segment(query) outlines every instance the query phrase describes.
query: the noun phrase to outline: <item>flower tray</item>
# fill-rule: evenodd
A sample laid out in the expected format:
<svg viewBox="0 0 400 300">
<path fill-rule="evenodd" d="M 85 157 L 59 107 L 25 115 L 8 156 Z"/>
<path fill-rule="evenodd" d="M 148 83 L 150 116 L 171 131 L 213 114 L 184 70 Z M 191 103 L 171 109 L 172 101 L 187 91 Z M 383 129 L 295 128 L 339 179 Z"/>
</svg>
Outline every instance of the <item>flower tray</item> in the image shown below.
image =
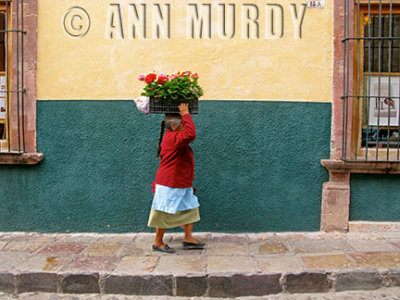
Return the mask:
<svg viewBox="0 0 400 300">
<path fill-rule="evenodd" d="M 167 99 L 150 97 L 150 99 L 149 112 L 155 114 L 178 113 L 179 113 L 179 111 L 178 106 L 182 103 L 189 103 L 189 112 L 192 114 L 198 114 L 198 100 L 197 98 L 193 99 Z"/>
</svg>

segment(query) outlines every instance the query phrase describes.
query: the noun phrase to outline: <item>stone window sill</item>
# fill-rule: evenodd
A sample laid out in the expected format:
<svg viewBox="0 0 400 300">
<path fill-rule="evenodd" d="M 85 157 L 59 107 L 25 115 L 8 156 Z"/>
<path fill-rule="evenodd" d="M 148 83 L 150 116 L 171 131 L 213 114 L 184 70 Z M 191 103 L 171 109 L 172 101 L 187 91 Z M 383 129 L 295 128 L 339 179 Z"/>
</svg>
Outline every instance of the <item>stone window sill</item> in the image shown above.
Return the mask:
<svg viewBox="0 0 400 300">
<path fill-rule="evenodd" d="M 334 172 L 355 173 L 361 173 L 384 174 L 400 174 L 400 162 L 394 162 L 378 161 L 374 162 L 368 161 L 347 161 L 332 159 L 321 159 L 321 164 L 330 171 Z"/>
<path fill-rule="evenodd" d="M 0 153 L 0 165 L 4 165 L 21 164 L 30 165 L 37 164 L 42 161 L 43 157 L 43 153 L 39 153 L 33 152 L 31 153 Z"/>
</svg>

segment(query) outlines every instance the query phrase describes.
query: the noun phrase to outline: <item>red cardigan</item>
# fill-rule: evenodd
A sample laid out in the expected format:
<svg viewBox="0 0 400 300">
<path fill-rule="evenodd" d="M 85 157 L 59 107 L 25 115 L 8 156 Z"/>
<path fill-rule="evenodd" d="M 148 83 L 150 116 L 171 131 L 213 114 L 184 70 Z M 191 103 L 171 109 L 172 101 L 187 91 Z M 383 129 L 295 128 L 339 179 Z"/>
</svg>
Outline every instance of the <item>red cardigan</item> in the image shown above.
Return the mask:
<svg viewBox="0 0 400 300">
<path fill-rule="evenodd" d="M 189 145 L 196 138 L 196 129 L 190 114 L 187 114 L 182 117 L 182 124 L 184 128 L 184 131 L 174 131 L 167 129 L 162 141 L 160 154 L 161 158 L 160 165 L 157 172 L 155 182 L 158 184 L 174 188 L 187 188 L 192 187 L 194 176 L 194 163 L 193 152 Z"/>
</svg>

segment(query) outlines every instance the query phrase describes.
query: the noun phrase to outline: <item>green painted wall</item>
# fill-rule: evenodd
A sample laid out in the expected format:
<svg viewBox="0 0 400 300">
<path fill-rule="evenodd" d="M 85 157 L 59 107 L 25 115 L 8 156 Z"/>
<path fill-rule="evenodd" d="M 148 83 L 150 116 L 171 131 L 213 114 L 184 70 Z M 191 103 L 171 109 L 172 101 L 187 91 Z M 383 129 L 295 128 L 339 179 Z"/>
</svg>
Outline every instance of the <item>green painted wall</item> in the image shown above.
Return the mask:
<svg viewBox="0 0 400 300">
<path fill-rule="evenodd" d="M 400 175 L 384 175 L 362 174 L 353 174 L 351 177 L 351 191 L 350 214 L 350 221 L 391 221 L 400 222 L 400 195 L 399 191 L 400 183 Z"/>
<path fill-rule="evenodd" d="M 38 101 L 38 125 L 37 132 L 38 150 L 44 153 L 44 160 L 37 166 L 0 166 L 1 191 L 0 231 L 81 232 L 85 231 L 106 232 L 124 232 L 149 231 L 146 225 L 151 202 L 150 184 L 153 180 L 158 164 L 155 158 L 155 149 L 162 115 L 143 115 L 137 111 L 132 101 Z M 329 157 L 330 141 L 331 105 L 322 103 L 227 101 L 200 101 L 200 114 L 193 117 L 197 125 L 198 137 L 193 144 L 196 162 L 195 181 L 201 206 L 201 220 L 196 227 L 197 231 L 243 232 L 274 231 L 319 231 L 322 182 L 328 180 L 328 172 L 320 165 L 320 159 Z"/>
</svg>

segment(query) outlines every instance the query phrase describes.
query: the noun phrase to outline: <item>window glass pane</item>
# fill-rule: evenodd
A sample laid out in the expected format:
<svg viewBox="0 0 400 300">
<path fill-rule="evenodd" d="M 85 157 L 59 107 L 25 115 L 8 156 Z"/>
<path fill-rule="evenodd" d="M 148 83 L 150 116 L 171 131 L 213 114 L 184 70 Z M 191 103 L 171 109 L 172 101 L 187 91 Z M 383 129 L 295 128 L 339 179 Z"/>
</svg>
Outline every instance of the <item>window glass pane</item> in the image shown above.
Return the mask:
<svg viewBox="0 0 400 300">
<path fill-rule="evenodd" d="M 363 69 L 364 73 L 363 80 L 363 95 L 368 96 L 363 98 L 362 105 L 362 136 L 361 147 L 375 147 L 379 142 L 379 148 L 397 148 L 399 145 L 399 132 L 398 128 L 399 118 L 399 110 L 400 78 L 398 73 L 400 72 L 400 40 L 390 40 L 390 37 L 400 37 L 400 15 L 393 14 L 391 22 L 389 13 L 382 13 L 380 18 L 378 14 L 371 15 L 372 18 L 364 17 L 364 46 Z M 379 37 L 383 39 L 367 39 L 370 38 Z M 389 71 L 391 72 L 390 80 L 388 75 Z M 373 73 L 369 77 L 369 72 Z"/>
<path fill-rule="evenodd" d="M 392 21 L 390 25 L 390 18 L 389 14 L 382 14 L 380 19 L 378 15 L 371 15 L 371 19 L 369 21 L 368 16 L 364 19 L 365 24 L 364 31 L 364 36 L 366 39 L 364 43 L 364 72 L 389 72 L 389 62 L 391 66 L 391 72 L 400 72 L 399 64 L 400 54 L 399 56 L 400 46 L 400 40 L 393 40 L 391 41 L 387 38 L 390 37 L 390 26 L 391 28 L 391 33 L 392 37 L 400 37 L 400 15 L 392 14 Z M 387 39 L 380 40 L 368 39 L 370 37 L 386 37 Z M 391 56 L 389 58 L 389 50 Z M 380 63 L 380 69 L 379 66 L 379 61 Z"/>
</svg>

